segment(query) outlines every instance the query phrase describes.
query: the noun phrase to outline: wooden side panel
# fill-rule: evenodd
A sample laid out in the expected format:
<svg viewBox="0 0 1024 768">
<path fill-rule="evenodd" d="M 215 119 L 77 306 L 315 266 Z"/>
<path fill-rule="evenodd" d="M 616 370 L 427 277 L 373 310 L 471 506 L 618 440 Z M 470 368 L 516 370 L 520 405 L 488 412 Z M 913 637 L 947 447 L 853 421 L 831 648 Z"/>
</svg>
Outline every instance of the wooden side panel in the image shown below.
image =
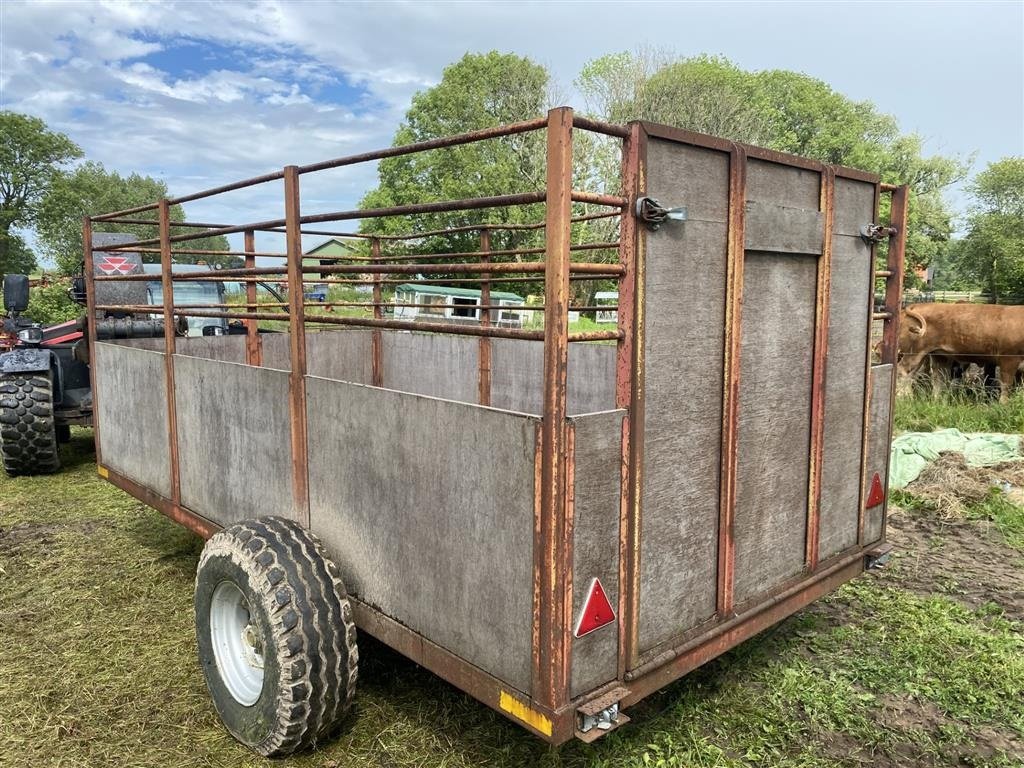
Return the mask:
<svg viewBox="0 0 1024 768">
<path fill-rule="evenodd" d="M 175 381 L 182 504 L 206 518 L 223 526 L 248 518 L 269 515 L 295 517 L 292 483 L 288 398 L 288 375 L 280 371 L 179 355 L 175 355 Z"/>
<path fill-rule="evenodd" d="M 207 359 L 238 363 L 245 363 L 246 359 L 245 344 L 247 338 L 243 335 L 228 335 L 217 337 L 199 337 L 177 338 L 175 344 L 175 351 L 180 354 Z"/>
<path fill-rule="evenodd" d="M 542 378 L 543 346 L 537 342 L 499 338 L 492 340 L 491 406 L 522 413 L 537 414 L 542 413 Z M 607 344 L 573 343 L 569 348 L 567 395 L 569 414 L 595 413 L 612 409 L 615 405 L 615 346 Z"/>
<path fill-rule="evenodd" d="M 771 203 L 817 212 L 820 208 L 820 172 L 751 158 L 748 162 L 746 200 L 762 203 Z M 817 250 L 813 252 L 820 252 L 820 239 Z"/>
<path fill-rule="evenodd" d="M 468 403 L 476 403 L 478 396 L 478 365 L 479 343 L 474 337 L 423 333 L 399 333 L 382 334 L 382 352 L 383 384 L 388 389 L 443 398 Z"/>
<path fill-rule="evenodd" d="M 811 390 L 817 268 L 815 257 L 748 252 L 746 258 L 740 365 L 737 484 L 735 523 L 735 598 L 737 605 L 800 573 L 804 566 L 809 458 Z"/>
<path fill-rule="evenodd" d="M 866 500 L 874 473 L 879 473 L 883 489 L 888 489 L 888 473 L 890 453 L 890 432 L 893 380 L 893 366 L 889 365 L 873 366 L 870 373 L 870 396 L 866 483 L 863 496 Z M 884 531 L 884 520 L 886 512 L 886 501 L 865 511 L 865 524 L 864 543 L 869 544 L 882 538 Z"/>
<path fill-rule="evenodd" d="M 117 472 L 165 497 L 171 496 L 169 436 L 167 422 L 166 387 L 164 353 L 121 344 L 97 342 L 95 346 L 95 378 L 97 391 L 98 419 L 103 428 L 100 432 L 100 451 L 104 463 Z M 146 340 L 162 344 L 163 339 Z"/>
<path fill-rule="evenodd" d="M 689 217 L 682 226 L 667 226 L 646 235 L 645 331 L 643 352 L 646 360 L 642 510 L 640 534 L 640 598 L 638 642 L 640 652 L 652 650 L 714 615 L 716 609 L 718 528 L 721 451 L 729 154 L 652 138 L 647 149 L 647 192 L 669 206 L 686 205 Z"/>
<path fill-rule="evenodd" d="M 307 364 L 307 371 L 310 375 L 362 384 L 372 384 L 372 359 L 371 355 L 372 331 L 361 329 L 347 329 L 339 331 L 320 331 L 306 334 Z"/>
<path fill-rule="evenodd" d="M 859 484 L 863 432 L 868 315 L 872 277 L 871 249 L 857 234 L 860 225 L 873 220 L 874 185 L 840 178 L 836 180 L 835 211 L 838 226 L 833 236 L 829 314 L 828 354 L 826 364 L 819 542 L 819 558 L 824 559 L 857 544 L 860 495 Z"/>
<path fill-rule="evenodd" d="M 312 530 L 322 537 L 354 595 L 423 636 L 524 693 L 531 691 L 535 419 L 471 405 L 312 377 L 306 379 L 309 424 L 330 423 L 331 429 L 309 430 L 310 517 Z"/>
<path fill-rule="evenodd" d="M 618 552 L 621 446 L 623 410 L 571 418 L 575 433 L 575 450 L 573 532 L 573 631 L 581 614 L 591 581 L 598 577 L 612 605 L 618 605 Z M 617 670 L 617 626 L 614 622 L 572 641 L 570 696 L 574 698 L 616 678 Z"/>
</svg>

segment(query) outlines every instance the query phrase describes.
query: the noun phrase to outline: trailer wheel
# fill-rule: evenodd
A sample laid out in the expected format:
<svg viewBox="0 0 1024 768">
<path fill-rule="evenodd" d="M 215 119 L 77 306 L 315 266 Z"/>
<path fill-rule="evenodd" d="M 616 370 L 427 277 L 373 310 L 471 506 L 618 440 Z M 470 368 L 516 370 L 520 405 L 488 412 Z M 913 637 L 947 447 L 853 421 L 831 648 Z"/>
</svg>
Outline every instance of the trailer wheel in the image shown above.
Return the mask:
<svg viewBox="0 0 1024 768">
<path fill-rule="evenodd" d="M 235 524 L 213 536 L 204 547 L 196 573 L 195 606 L 199 660 L 215 707 L 232 736 L 264 756 L 282 756 L 310 747 L 329 736 L 350 709 L 356 688 L 358 652 L 351 606 L 335 565 L 327 556 L 319 540 L 296 523 L 274 516 Z"/>
<path fill-rule="evenodd" d="M 5 471 L 12 476 L 53 473 L 60 469 L 60 464 L 54 420 L 52 372 L 33 372 L 29 373 L 11 373 L 0 376 L 0 455 Z"/>
</svg>

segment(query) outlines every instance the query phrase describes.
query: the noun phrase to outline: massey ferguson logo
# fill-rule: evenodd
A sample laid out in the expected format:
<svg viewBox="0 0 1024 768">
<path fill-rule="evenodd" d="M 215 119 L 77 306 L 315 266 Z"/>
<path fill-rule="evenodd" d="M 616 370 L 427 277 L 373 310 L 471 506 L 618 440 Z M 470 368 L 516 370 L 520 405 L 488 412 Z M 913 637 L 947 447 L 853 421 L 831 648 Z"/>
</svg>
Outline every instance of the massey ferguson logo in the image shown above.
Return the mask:
<svg viewBox="0 0 1024 768">
<path fill-rule="evenodd" d="M 123 275 L 131 274 L 136 268 L 136 264 L 128 258 L 123 256 L 107 255 L 97 261 L 96 266 L 102 273 L 110 275 L 122 274 Z"/>
</svg>

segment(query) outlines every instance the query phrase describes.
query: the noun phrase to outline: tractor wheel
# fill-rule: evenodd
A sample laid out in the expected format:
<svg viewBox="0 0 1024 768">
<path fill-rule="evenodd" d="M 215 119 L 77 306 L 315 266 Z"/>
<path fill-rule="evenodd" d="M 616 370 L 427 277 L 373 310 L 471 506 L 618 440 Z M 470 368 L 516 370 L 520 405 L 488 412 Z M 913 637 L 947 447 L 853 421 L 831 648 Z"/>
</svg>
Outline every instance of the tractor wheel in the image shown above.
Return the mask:
<svg viewBox="0 0 1024 768">
<path fill-rule="evenodd" d="M 0 455 L 5 471 L 12 476 L 42 474 L 56 472 L 60 467 L 53 407 L 52 376 L 50 372 L 3 374 L 0 378 Z"/>
<path fill-rule="evenodd" d="M 355 692 L 358 655 L 352 610 L 335 564 L 329 560 L 319 540 L 296 523 L 276 516 L 238 523 L 214 535 L 204 546 L 198 567 L 195 590 L 195 609 L 199 658 L 209 691 L 222 721 L 235 738 L 263 756 L 282 756 L 306 749 L 330 736 L 350 709 Z"/>
</svg>

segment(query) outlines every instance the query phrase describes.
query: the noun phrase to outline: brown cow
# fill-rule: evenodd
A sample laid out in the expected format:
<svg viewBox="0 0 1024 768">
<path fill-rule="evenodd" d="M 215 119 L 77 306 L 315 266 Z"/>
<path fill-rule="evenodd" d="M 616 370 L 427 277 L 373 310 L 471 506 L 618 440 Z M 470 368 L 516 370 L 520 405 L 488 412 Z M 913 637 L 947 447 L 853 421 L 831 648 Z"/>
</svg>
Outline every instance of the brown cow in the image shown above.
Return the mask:
<svg viewBox="0 0 1024 768">
<path fill-rule="evenodd" d="M 1000 402 L 1007 402 L 1019 367 L 1024 361 L 1024 306 L 932 303 L 914 305 L 902 312 L 899 345 L 900 358 L 899 369 L 901 374 L 908 375 L 916 371 L 929 355 L 974 362 L 980 365 L 987 363 L 999 365 Z"/>
</svg>

